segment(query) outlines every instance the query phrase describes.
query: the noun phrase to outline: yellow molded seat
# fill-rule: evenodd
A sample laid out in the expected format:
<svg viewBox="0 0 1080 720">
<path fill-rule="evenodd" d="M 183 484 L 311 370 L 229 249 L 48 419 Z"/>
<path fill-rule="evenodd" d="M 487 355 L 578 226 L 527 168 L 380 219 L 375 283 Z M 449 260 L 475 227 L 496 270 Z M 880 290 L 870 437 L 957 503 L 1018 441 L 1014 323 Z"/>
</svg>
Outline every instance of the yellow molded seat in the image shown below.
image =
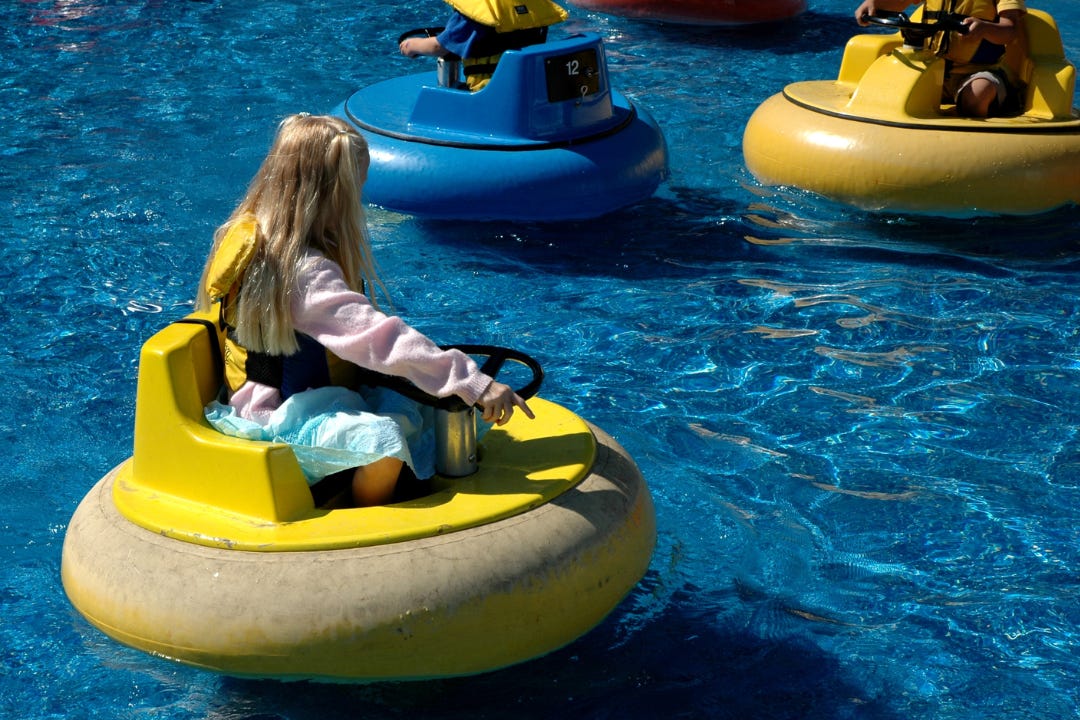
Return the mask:
<svg viewBox="0 0 1080 720">
<path fill-rule="evenodd" d="M 838 79 L 838 83 L 843 84 L 857 85 L 870 66 L 880 57 L 890 53 L 902 44 L 899 33 L 893 34 L 868 33 L 855 35 L 847 42 L 841 63 Z"/>
<path fill-rule="evenodd" d="M 121 516 L 159 535 L 208 546 L 260 551 L 321 550 L 395 543 L 462 530 L 528 512 L 572 489 L 593 470 L 597 442 L 587 423 L 567 409 L 534 396 L 530 401 L 536 420 L 518 417 L 484 435 L 484 462 L 477 472 L 465 478 L 432 478 L 432 493 L 400 503 L 362 508 L 318 507 L 291 448 L 287 444 L 239 439 L 219 433 L 204 417 L 204 406 L 218 394 L 222 380 L 215 340 L 221 340 L 211 316 L 196 314 L 156 332 L 142 347 L 136 405 L 134 457 L 113 470 L 112 499 Z"/>
<path fill-rule="evenodd" d="M 143 346 L 140 357 L 135 417 L 133 466 L 129 485 L 279 524 L 311 514 L 314 506 L 312 495 L 291 449 L 283 444 L 249 441 L 225 436 L 210 426 L 203 414 L 205 405 L 218 395 L 222 382 L 219 359 L 211 336 L 213 319 L 208 315 L 193 314 L 189 319 L 209 321 L 210 325 L 174 323 L 157 332 Z M 123 486 L 118 483 L 116 492 L 123 492 Z"/>
<path fill-rule="evenodd" d="M 1038 119 L 1067 119 L 1071 117 L 1076 73 L 1074 65 L 1065 57 L 1059 30 L 1055 21 L 1047 12 L 1030 8 L 1021 18 L 1023 34 L 1020 40 L 1011 44 L 1005 61 L 1016 70 L 1019 77 L 1026 85 L 1023 115 Z M 852 37 L 846 45 L 837 81 L 839 85 L 857 86 L 874 63 L 880 58 L 891 53 L 902 45 L 901 33 L 891 34 L 860 34 Z M 921 17 L 921 6 L 911 17 L 916 23 Z"/>
<path fill-rule="evenodd" d="M 1022 20 L 1026 45 L 1026 51 L 1016 64 L 1020 67 L 1020 78 L 1027 84 L 1024 107 L 1025 115 L 1046 119 L 1063 119 L 1071 117 L 1076 73 L 1075 67 L 1065 56 L 1059 30 L 1055 21 L 1050 15 L 1041 10 L 1029 9 Z"/>
</svg>

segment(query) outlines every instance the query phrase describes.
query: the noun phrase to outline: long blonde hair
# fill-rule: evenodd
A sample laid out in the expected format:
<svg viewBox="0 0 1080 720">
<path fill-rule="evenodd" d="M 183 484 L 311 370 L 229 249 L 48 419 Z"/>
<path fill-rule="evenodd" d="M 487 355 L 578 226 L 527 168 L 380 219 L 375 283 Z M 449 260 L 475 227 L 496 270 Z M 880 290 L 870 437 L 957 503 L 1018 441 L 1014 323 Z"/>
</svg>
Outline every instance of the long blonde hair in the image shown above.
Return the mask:
<svg viewBox="0 0 1080 720">
<path fill-rule="evenodd" d="M 227 220 L 214 234 L 214 243 L 200 281 L 198 306 L 205 309 L 210 303 L 206 286 L 210 264 L 229 228 L 244 216 L 254 216 L 257 226 L 257 249 L 245 272 L 236 307 L 237 341 L 250 351 L 289 355 L 298 349 L 289 303 L 296 290 L 300 262 L 307 247 L 315 248 L 340 265 L 347 285 L 356 292 L 366 292 L 377 308 L 376 292 L 386 293 L 373 258 L 360 193 L 369 163 L 368 146 L 361 136 L 344 121 L 336 117 L 299 114 L 283 119 L 269 153 L 248 187 L 246 195 Z"/>
</svg>

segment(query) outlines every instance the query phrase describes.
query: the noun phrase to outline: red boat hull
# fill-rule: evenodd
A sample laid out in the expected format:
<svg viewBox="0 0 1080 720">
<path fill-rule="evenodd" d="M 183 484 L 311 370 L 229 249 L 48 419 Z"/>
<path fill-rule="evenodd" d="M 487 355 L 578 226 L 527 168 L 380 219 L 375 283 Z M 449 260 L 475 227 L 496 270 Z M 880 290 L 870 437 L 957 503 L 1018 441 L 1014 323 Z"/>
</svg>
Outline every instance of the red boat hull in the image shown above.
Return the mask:
<svg viewBox="0 0 1080 720">
<path fill-rule="evenodd" d="M 780 21 L 795 17 L 807 9 L 807 0 L 574 0 L 574 4 L 582 8 L 629 17 L 649 19 L 675 23 L 703 25 L 736 25 Z"/>
</svg>

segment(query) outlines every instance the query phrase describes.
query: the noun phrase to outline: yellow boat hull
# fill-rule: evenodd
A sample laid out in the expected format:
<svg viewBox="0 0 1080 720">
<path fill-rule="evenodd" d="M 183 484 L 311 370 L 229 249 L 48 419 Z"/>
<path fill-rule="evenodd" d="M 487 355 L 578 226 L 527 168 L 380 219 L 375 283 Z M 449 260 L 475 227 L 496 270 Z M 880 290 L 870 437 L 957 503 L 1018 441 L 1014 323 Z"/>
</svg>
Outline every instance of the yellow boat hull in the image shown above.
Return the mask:
<svg viewBox="0 0 1080 720">
<path fill-rule="evenodd" d="M 748 121 L 742 138 L 745 166 L 762 184 L 797 187 L 838 202 L 869 210 L 956 216 L 1037 214 L 1080 202 L 1080 115 L 1072 106 L 1076 69 L 1064 56 L 1057 26 L 1048 14 L 1031 8 L 1024 18 L 1024 42 L 1010 45 L 1009 64 L 1024 83 L 1023 112 L 1015 116 L 980 119 L 961 117 L 942 97 L 946 62 L 928 50 L 903 45 L 901 35 L 861 34 L 848 41 L 836 81 L 794 82 L 759 106 Z"/>
<path fill-rule="evenodd" d="M 149 653 L 229 675 L 367 681 L 434 678 L 486 672 L 537 657 L 568 644 L 601 622 L 645 574 L 655 541 L 654 512 L 649 494 L 634 464 L 610 438 L 597 430 L 598 457 L 588 477 L 573 491 L 528 513 L 468 530 L 402 543 L 350 549 L 298 552 L 249 552 L 203 546 L 175 540 L 132 524 L 117 511 L 111 496 L 116 470 L 99 482 L 74 514 L 65 539 L 62 568 L 63 584 L 74 606 L 97 628 L 120 642 Z"/>
<path fill-rule="evenodd" d="M 941 127 L 880 124 L 821 112 L 798 104 L 784 94 L 776 94 L 758 107 L 746 126 L 743 141 L 744 160 L 748 170 L 763 184 L 795 187 L 866 210 L 957 216 L 1000 214 L 1029 216 L 1080 202 L 1080 126 L 1069 133 L 969 132 Z"/>
</svg>

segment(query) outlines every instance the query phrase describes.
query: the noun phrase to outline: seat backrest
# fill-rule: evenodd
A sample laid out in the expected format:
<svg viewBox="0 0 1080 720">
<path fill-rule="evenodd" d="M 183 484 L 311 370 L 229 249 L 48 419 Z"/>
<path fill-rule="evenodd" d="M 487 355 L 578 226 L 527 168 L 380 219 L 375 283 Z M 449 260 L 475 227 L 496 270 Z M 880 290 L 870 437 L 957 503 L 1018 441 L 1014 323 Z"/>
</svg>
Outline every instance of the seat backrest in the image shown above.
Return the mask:
<svg viewBox="0 0 1080 720">
<path fill-rule="evenodd" d="M 1021 19 L 1023 33 L 1020 40 L 1010 45 L 1005 59 L 1025 84 L 1024 115 L 1044 119 L 1066 119 L 1072 115 L 1076 72 L 1074 65 L 1065 57 L 1059 30 L 1055 21 L 1048 13 L 1030 7 Z"/>
<path fill-rule="evenodd" d="M 288 445 L 244 440 L 227 436 L 210 427 L 203 408 L 220 393 L 222 378 L 212 316 L 195 313 L 187 319 L 210 320 L 209 325 L 174 323 L 160 330 L 147 341 L 141 350 L 136 402 L 132 475 L 115 491 L 163 494 L 274 522 L 297 519 L 311 512 L 313 505 L 311 493 L 293 453 Z"/>
<path fill-rule="evenodd" d="M 841 84 L 857 85 L 870 66 L 880 57 L 888 54 L 903 44 L 899 34 L 864 33 L 853 36 L 846 44 L 837 80 Z"/>
</svg>

